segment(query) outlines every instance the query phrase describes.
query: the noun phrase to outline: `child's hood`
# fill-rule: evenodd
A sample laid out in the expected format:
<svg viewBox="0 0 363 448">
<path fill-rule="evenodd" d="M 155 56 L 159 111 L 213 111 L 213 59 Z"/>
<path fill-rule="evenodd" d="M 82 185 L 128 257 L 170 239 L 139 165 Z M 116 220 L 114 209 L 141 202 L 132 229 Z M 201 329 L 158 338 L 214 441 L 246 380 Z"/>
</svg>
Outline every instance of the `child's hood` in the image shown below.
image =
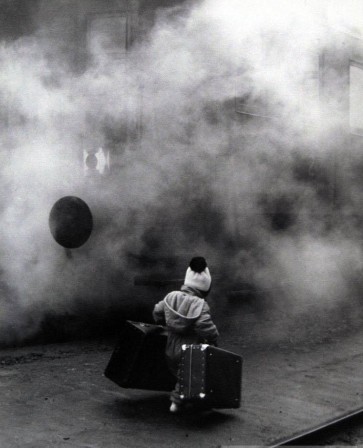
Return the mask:
<svg viewBox="0 0 363 448">
<path fill-rule="evenodd" d="M 190 295 L 182 291 L 175 291 L 168 294 L 164 299 L 166 324 L 175 328 L 176 329 L 181 329 L 190 325 L 199 318 L 202 312 L 205 301 L 197 296 Z"/>
</svg>

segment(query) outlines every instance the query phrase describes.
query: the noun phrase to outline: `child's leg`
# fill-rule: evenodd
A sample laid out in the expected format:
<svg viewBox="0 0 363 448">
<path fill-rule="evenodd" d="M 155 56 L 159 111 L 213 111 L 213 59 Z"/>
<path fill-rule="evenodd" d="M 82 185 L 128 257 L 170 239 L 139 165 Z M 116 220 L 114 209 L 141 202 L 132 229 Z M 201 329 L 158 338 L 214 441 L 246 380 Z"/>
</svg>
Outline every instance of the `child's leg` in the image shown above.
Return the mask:
<svg viewBox="0 0 363 448">
<path fill-rule="evenodd" d="M 175 358 L 171 359 L 168 359 L 168 363 L 169 369 L 174 376 L 175 376 L 176 382 L 174 389 L 171 393 L 170 396 L 171 403 L 170 410 L 172 412 L 176 412 L 180 411 L 181 408 L 183 403 L 182 402 L 180 388 L 180 384 L 179 377 L 180 379 L 179 363 L 179 359 Z"/>
<path fill-rule="evenodd" d="M 170 411 L 173 412 L 178 412 L 181 410 L 182 406 L 182 401 L 180 395 L 180 386 L 179 382 L 177 382 L 173 391 L 171 392 L 170 397 L 171 402 Z"/>
<path fill-rule="evenodd" d="M 177 382 L 174 389 L 171 393 L 170 395 L 170 399 L 172 402 L 177 404 L 180 405 L 182 404 L 182 401 L 180 395 L 180 386 L 179 382 Z"/>
</svg>

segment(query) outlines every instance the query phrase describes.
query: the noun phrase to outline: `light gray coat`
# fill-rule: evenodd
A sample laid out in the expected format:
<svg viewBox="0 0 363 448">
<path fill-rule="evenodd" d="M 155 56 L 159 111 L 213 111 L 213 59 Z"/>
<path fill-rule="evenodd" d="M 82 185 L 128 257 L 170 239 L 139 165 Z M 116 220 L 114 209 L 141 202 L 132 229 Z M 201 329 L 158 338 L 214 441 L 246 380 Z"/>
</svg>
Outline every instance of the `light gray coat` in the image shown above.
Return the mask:
<svg viewBox="0 0 363 448">
<path fill-rule="evenodd" d="M 155 322 L 159 324 L 166 324 L 168 331 L 168 336 L 166 350 L 166 354 L 170 368 L 174 374 L 176 374 L 181 354 L 181 348 L 183 344 L 216 343 L 219 334 L 215 324 L 213 322 L 210 313 L 210 309 L 206 301 L 200 297 L 201 293 L 197 290 L 184 285 L 180 291 L 174 291 L 170 293 L 161 301 L 155 305 L 153 315 Z"/>
</svg>

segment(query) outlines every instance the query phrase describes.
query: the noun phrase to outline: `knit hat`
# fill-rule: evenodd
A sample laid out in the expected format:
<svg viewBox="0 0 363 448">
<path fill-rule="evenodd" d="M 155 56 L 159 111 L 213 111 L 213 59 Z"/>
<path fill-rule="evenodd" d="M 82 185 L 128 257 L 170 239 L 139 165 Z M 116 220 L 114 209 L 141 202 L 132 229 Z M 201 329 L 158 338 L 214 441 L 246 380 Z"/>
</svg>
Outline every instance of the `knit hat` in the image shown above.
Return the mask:
<svg viewBox="0 0 363 448">
<path fill-rule="evenodd" d="M 203 257 L 194 257 L 191 261 L 189 266 L 186 272 L 184 283 L 185 285 L 199 290 L 205 292 L 209 291 L 211 284 L 211 277 L 206 261 Z"/>
</svg>

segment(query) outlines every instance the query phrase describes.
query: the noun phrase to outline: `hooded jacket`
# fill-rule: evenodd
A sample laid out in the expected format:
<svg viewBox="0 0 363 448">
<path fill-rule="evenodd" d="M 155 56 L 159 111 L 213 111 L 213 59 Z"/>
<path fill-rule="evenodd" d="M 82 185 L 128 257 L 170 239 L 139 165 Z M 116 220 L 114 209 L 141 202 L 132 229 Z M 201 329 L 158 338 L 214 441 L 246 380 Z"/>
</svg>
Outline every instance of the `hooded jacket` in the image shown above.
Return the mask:
<svg viewBox="0 0 363 448">
<path fill-rule="evenodd" d="M 168 331 L 168 336 L 166 348 L 166 354 L 171 370 L 176 374 L 181 354 L 181 348 L 183 344 L 215 343 L 219 335 L 218 331 L 211 318 L 210 309 L 206 301 L 200 297 L 201 293 L 196 289 L 184 285 L 180 291 L 174 291 L 170 293 L 161 301 L 155 305 L 153 315 L 155 322 L 159 324 L 166 324 Z"/>
</svg>

